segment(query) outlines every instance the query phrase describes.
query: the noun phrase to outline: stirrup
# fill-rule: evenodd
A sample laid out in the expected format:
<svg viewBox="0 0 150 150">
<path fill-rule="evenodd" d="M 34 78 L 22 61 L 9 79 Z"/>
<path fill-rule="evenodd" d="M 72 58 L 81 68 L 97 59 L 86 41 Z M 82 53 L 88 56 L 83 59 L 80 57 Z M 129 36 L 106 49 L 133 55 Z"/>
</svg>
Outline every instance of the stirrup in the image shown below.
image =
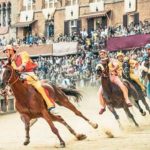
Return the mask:
<svg viewBox="0 0 150 150">
<path fill-rule="evenodd" d="M 52 114 L 54 115 L 58 114 L 58 113 L 55 108 L 56 107 L 51 107 L 47 110 Z"/>
</svg>

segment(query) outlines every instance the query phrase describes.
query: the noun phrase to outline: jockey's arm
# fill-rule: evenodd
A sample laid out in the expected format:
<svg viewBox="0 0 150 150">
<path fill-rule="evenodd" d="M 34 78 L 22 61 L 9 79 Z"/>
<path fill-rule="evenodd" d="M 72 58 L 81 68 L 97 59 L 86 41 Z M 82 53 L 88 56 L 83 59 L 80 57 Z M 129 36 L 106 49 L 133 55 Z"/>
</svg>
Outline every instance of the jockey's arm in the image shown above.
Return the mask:
<svg viewBox="0 0 150 150">
<path fill-rule="evenodd" d="M 22 63 L 18 68 L 17 65 L 14 69 L 20 72 L 21 72 L 25 69 L 26 65 L 30 58 L 29 54 L 27 52 L 23 52 L 20 54 L 22 59 Z"/>
<path fill-rule="evenodd" d="M 113 61 L 109 63 L 109 68 L 110 72 L 113 72 L 118 70 L 119 69 L 119 65 L 118 65 L 117 61 Z"/>
<path fill-rule="evenodd" d="M 136 60 L 130 59 L 129 63 L 132 68 L 135 68 L 138 64 L 138 62 Z"/>
</svg>

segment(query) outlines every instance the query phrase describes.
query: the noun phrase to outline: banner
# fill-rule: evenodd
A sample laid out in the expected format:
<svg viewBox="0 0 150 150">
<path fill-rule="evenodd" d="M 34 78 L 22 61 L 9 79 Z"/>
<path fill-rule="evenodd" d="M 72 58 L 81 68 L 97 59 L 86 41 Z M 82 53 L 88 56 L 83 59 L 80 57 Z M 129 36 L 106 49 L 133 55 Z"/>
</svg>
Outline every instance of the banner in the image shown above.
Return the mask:
<svg viewBox="0 0 150 150">
<path fill-rule="evenodd" d="M 29 10 L 31 11 L 21 11 L 20 16 L 20 22 L 23 22 L 32 21 L 34 16 L 33 17 L 33 13 L 34 15 L 33 10 Z"/>
<path fill-rule="evenodd" d="M 104 11 L 104 1 L 102 0 L 99 2 L 89 3 L 90 8 L 90 12 L 103 11 Z"/>
<path fill-rule="evenodd" d="M 42 8 L 42 12 L 46 20 L 47 19 L 52 19 L 54 15 L 55 9 L 57 8 L 53 7 L 55 8 L 43 9 Z"/>
<path fill-rule="evenodd" d="M 136 0 L 125 0 L 124 3 L 124 7 L 125 13 L 136 11 Z"/>
<path fill-rule="evenodd" d="M 53 56 L 61 56 L 71 54 L 76 54 L 77 53 L 78 43 L 79 42 L 60 42 L 58 43 L 54 43 L 53 46 Z"/>
<path fill-rule="evenodd" d="M 65 20 L 74 20 L 79 18 L 79 5 L 73 5 L 71 6 L 66 6 L 65 9 Z"/>
<path fill-rule="evenodd" d="M 122 37 L 113 37 L 108 39 L 107 42 L 107 49 L 110 51 L 121 50 L 125 50 L 130 49 L 143 47 L 148 43 L 150 43 L 150 34 L 137 34 L 139 35 L 134 35 Z"/>
</svg>

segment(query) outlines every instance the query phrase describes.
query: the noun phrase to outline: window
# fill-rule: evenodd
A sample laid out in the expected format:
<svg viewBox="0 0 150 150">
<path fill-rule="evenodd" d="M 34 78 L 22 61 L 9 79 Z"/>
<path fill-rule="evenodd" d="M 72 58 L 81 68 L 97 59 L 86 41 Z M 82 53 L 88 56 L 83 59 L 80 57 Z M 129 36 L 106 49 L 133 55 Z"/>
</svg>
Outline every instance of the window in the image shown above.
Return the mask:
<svg viewBox="0 0 150 150">
<path fill-rule="evenodd" d="M 70 26 L 73 27 L 77 27 L 77 20 L 71 20 L 70 22 Z"/>
<path fill-rule="evenodd" d="M 89 0 L 89 3 L 100 2 L 103 0 Z"/>
<path fill-rule="evenodd" d="M 70 20 L 69 23 L 69 34 L 71 35 L 75 32 L 77 32 L 77 20 Z"/>
<path fill-rule="evenodd" d="M 66 2 L 66 6 L 69 6 L 78 4 L 78 0 L 67 0 Z"/>
<path fill-rule="evenodd" d="M 24 6 L 26 10 L 33 10 L 31 9 L 35 8 L 36 0 L 24 0 L 23 2 L 23 6 Z"/>
<path fill-rule="evenodd" d="M 58 2 L 55 0 L 45 0 L 45 8 L 51 8 L 55 7 L 55 2 Z"/>
</svg>

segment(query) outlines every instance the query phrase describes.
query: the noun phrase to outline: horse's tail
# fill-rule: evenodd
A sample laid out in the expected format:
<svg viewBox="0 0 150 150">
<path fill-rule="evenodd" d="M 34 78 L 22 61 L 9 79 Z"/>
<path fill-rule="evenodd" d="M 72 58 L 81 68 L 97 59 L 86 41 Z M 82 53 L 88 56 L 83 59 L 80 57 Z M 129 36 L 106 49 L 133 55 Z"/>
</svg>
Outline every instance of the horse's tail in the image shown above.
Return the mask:
<svg viewBox="0 0 150 150">
<path fill-rule="evenodd" d="M 67 96 L 71 96 L 75 98 L 74 101 L 78 103 L 78 102 L 82 100 L 82 96 L 80 92 L 79 91 L 74 89 L 68 88 L 59 87 Z"/>
</svg>

